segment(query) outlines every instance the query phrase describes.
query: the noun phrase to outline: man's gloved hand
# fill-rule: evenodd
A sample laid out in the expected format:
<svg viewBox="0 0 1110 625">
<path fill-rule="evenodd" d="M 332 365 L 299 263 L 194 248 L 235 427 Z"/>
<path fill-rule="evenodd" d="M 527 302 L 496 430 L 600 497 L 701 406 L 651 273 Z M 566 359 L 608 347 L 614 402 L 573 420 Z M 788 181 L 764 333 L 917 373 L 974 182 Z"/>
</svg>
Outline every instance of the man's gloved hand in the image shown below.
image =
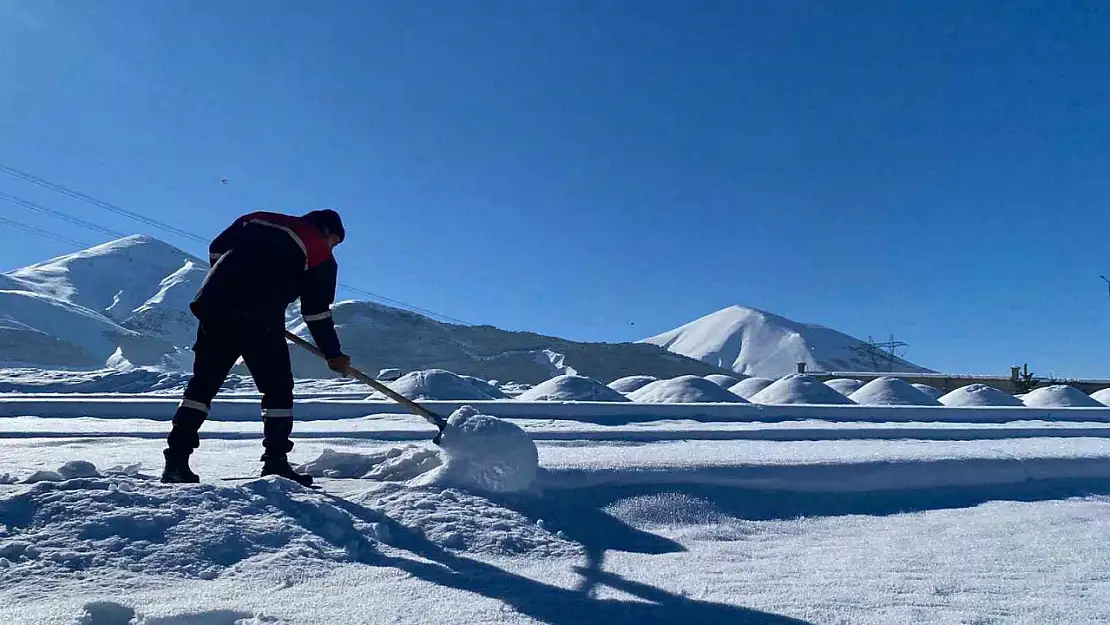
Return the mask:
<svg viewBox="0 0 1110 625">
<path fill-rule="evenodd" d="M 351 361 L 350 357 L 344 354 L 338 356 L 327 360 L 327 364 L 330 370 L 341 374 L 347 377 Z"/>
</svg>

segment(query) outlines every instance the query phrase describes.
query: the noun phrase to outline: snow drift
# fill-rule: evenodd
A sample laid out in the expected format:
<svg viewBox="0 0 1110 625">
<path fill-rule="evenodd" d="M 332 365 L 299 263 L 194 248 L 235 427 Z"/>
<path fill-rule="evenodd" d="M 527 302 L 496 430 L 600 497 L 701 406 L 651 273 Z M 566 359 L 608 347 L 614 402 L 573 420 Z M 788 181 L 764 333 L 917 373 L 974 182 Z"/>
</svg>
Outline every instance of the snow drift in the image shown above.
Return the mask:
<svg viewBox="0 0 1110 625">
<path fill-rule="evenodd" d="M 713 382 L 697 376 L 681 376 L 677 378 L 653 382 L 628 395 L 633 402 L 644 403 L 698 403 L 702 402 L 721 403 L 748 403 L 745 399 L 722 388 Z"/>
<path fill-rule="evenodd" d="M 776 381 L 750 398 L 751 403 L 762 404 L 827 404 L 840 405 L 855 403 L 850 399 L 844 396 L 812 377 L 802 374 L 790 374 Z"/>
<path fill-rule="evenodd" d="M 529 390 L 519 395 L 516 399 L 520 401 L 588 401 L 621 402 L 629 401 L 627 397 L 598 381 L 588 377 L 572 375 L 563 375 L 544 382 Z"/>
</svg>

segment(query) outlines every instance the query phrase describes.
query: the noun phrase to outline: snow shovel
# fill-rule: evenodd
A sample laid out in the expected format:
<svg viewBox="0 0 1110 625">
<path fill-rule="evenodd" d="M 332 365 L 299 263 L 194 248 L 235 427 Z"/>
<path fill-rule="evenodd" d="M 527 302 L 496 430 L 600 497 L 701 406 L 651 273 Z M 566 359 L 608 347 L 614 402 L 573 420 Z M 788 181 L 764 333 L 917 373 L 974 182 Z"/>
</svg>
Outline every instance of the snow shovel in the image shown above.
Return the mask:
<svg viewBox="0 0 1110 625">
<path fill-rule="evenodd" d="M 443 417 L 427 409 L 398 393 L 352 366 L 349 366 L 346 373 L 350 376 L 372 387 L 407 408 L 415 414 L 422 417 L 437 427 L 438 432 L 432 440 L 434 444 L 439 445 L 445 428 L 447 424 Z M 286 330 L 286 338 L 297 345 L 326 360 L 326 356 L 312 343 Z"/>
</svg>

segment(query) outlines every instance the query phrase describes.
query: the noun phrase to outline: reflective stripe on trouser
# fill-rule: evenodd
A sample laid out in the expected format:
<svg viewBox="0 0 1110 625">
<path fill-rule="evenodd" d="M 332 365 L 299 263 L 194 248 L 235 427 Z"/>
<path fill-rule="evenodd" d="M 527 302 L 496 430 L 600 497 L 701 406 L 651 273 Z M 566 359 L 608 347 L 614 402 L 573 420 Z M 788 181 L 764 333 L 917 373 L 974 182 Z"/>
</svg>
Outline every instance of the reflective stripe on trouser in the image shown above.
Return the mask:
<svg viewBox="0 0 1110 625">
<path fill-rule="evenodd" d="M 262 416 L 264 419 L 269 418 L 294 418 L 294 412 L 292 408 L 264 408 L 262 410 Z"/>
</svg>

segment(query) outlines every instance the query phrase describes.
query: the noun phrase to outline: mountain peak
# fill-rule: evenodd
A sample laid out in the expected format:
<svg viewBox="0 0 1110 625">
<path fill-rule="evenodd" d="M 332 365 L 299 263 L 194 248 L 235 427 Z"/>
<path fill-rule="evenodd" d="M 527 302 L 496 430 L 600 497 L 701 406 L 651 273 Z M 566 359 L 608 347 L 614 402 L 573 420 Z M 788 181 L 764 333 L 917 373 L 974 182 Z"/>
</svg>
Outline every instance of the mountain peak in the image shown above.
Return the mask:
<svg viewBox="0 0 1110 625">
<path fill-rule="evenodd" d="M 807 369 L 817 371 L 868 371 L 892 369 L 900 371 L 929 371 L 899 358 L 890 359 L 882 354 L 874 353 L 865 342 L 824 326 L 797 322 L 771 312 L 740 305 L 732 305 L 699 318 L 676 329 L 641 341 L 661 346 L 670 351 L 748 375 L 775 377 L 795 372 L 799 362 L 806 364 Z"/>
</svg>

